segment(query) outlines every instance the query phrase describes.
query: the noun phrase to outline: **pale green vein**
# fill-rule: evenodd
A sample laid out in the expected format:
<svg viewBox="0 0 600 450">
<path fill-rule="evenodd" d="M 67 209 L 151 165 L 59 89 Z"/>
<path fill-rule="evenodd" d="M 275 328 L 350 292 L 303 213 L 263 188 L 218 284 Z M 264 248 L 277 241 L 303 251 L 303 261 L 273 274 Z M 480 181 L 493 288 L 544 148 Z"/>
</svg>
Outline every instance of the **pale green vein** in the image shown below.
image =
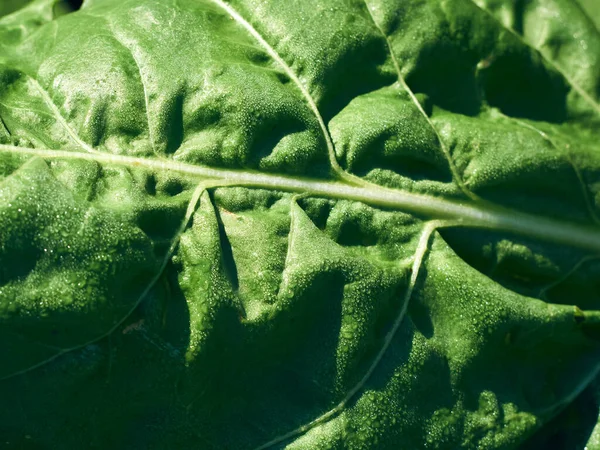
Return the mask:
<svg viewBox="0 0 600 450">
<path fill-rule="evenodd" d="M 104 20 L 107 26 L 110 30 L 112 34 L 108 35 L 123 48 L 128 52 L 138 72 L 143 93 L 144 99 L 146 119 L 148 131 L 148 134 L 151 146 L 156 155 L 156 150 L 155 139 L 152 130 L 149 105 L 149 96 L 147 86 L 145 82 L 141 64 L 133 49 L 128 46 L 118 35 L 111 22 L 105 17 L 88 14 L 90 16 Z"/>
<path fill-rule="evenodd" d="M 210 0 L 224 10 L 256 40 L 264 49 L 268 54 L 282 69 L 297 87 L 306 101 L 317 120 L 326 144 L 330 163 L 334 173 L 343 179 L 355 184 L 364 184 L 365 182 L 357 177 L 344 171 L 339 164 L 336 157 L 334 145 L 327 127 L 315 101 L 308 90 L 292 69 L 277 52 L 248 21 L 241 16 L 235 9 L 225 2 L 221 0 Z"/>
<path fill-rule="evenodd" d="M 457 185 L 464 194 L 473 199 L 478 199 L 478 197 L 466 187 L 462 178 L 453 160 L 448 148 L 437 129 L 427 114 L 411 89 L 406 82 L 402 75 L 399 63 L 392 46 L 390 39 L 376 20 L 371 11 L 367 0 L 363 0 L 368 13 L 373 23 L 385 40 L 397 77 L 398 82 L 409 96 L 414 104 L 425 119 L 435 134 L 445 157 L 447 161 L 454 180 Z"/>
<path fill-rule="evenodd" d="M 46 116 L 53 119 L 54 115 L 46 111 L 38 110 L 34 108 L 27 108 L 29 107 L 11 105 L 1 102 L 0 101 L 0 106 L 2 106 L 7 109 L 9 109 L 15 111 L 22 111 L 32 113 L 43 116 Z"/>
<path fill-rule="evenodd" d="M 52 112 L 54 116 L 75 143 L 85 151 L 91 153 L 99 153 L 88 144 L 80 138 L 77 134 L 71 127 L 61 113 L 46 90 L 32 77 L 28 77 L 29 81 L 39 93 L 46 104 Z"/>
<path fill-rule="evenodd" d="M 571 404 L 586 388 L 590 386 L 600 373 L 600 362 L 598 362 L 594 368 L 588 372 L 586 376 L 563 398 L 554 404 L 541 410 L 538 414 L 541 416 L 545 415 L 550 416 L 554 415 L 561 410 L 567 405 Z"/>
<path fill-rule="evenodd" d="M 553 140 L 545 132 L 530 124 L 518 119 L 513 119 L 519 125 L 539 134 L 541 137 L 566 158 L 573 170 L 579 182 L 582 194 L 582 196 L 589 214 L 591 218 L 595 223 L 600 224 L 600 220 L 595 210 L 583 177 L 581 171 L 577 166 L 571 157 L 570 153 L 566 151 L 562 151 Z M 507 116 L 503 116 L 510 120 L 511 118 Z"/>
<path fill-rule="evenodd" d="M 572 78 L 567 73 L 559 64 L 553 61 L 540 49 L 527 42 L 521 35 L 511 28 L 507 26 L 490 11 L 484 6 L 480 5 L 478 1 L 474 0 L 468 0 L 471 2 L 479 9 L 484 12 L 489 16 L 503 28 L 510 32 L 514 36 L 524 45 L 535 50 L 543 58 L 546 63 L 563 76 L 563 77 L 576 92 L 594 109 L 596 113 L 600 114 L 600 104 Z"/>
<path fill-rule="evenodd" d="M 571 269 L 570 269 L 559 278 L 556 280 L 548 284 L 540 289 L 538 296 L 541 300 L 548 301 L 547 292 L 552 289 L 559 285 L 565 281 L 583 267 L 588 262 L 600 259 L 600 255 L 589 255 L 579 260 Z"/>
<path fill-rule="evenodd" d="M 199 184 L 193 193 L 188 205 L 185 216 L 177 233 L 173 239 L 165 256 L 162 261 L 158 271 L 132 306 L 128 312 L 105 333 L 86 342 L 69 348 L 62 349 L 52 356 L 43 360 L 38 363 L 20 371 L 1 377 L 0 381 L 26 373 L 36 369 L 58 358 L 63 355 L 84 347 L 100 340 L 111 334 L 127 320 L 149 293 L 161 276 L 178 245 L 181 236 L 186 229 L 189 223 L 199 201 L 200 197 L 205 190 L 216 185 L 209 182 Z"/>
<path fill-rule="evenodd" d="M 513 210 L 487 202 L 460 202 L 424 194 L 419 194 L 386 188 L 371 184 L 364 186 L 357 186 L 345 181 L 332 181 L 284 176 L 244 170 L 219 169 L 166 160 L 156 160 L 104 153 L 89 153 L 0 145 L 0 152 L 26 154 L 47 159 L 74 159 L 95 161 L 101 163 L 143 168 L 156 172 L 172 171 L 198 178 L 211 179 L 222 183 L 292 192 L 309 193 L 315 196 L 350 200 L 387 208 L 404 211 L 437 219 L 449 219 L 460 220 L 464 226 L 507 232 L 545 241 L 577 247 L 593 252 L 600 252 L 600 228 L 548 217 L 535 215 Z"/>
<path fill-rule="evenodd" d="M 438 228 L 452 226 L 456 224 L 435 221 L 431 221 L 426 224 L 421 234 L 414 254 L 410 280 L 403 299 L 402 306 L 396 317 L 392 326 L 386 335 L 383 344 L 366 372 L 353 388 L 349 390 L 341 401 L 333 408 L 312 421 L 289 432 L 278 436 L 254 449 L 256 450 L 264 450 L 278 444 L 305 433 L 311 429 L 328 421 L 342 412 L 357 393 L 361 391 L 376 369 L 383 358 L 405 317 L 412 294 L 416 285 L 421 266 L 427 251 L 432 233 Z"/>
<path fill-rule="evenodd" d="M 140 63 L 135 55 L 133 50 L 128 49 L 135 64 L 139 73 L 140 81 L 143 91 L 145 107 L 146 118 L 148 130 L 148 134 L 152 148 L 156 154 L 156 147 L 154 138 L 152 130 L 152 126 L 150 116 L 149 97 L 147 87 L 144 81 L 142 69 Z M 123 47 L 127 48 L 124 44 L 120 43 Z M 115 34 L 115 39 L 117 39 Z"/>
</svg>

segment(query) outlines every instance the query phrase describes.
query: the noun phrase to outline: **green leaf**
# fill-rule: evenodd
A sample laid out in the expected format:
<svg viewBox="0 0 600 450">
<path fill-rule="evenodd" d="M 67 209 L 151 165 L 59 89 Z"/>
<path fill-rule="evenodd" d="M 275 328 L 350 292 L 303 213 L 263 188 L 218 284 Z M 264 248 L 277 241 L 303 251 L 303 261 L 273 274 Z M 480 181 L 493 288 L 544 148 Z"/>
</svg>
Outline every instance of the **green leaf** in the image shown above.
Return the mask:
<svg viewBox="0 0 600 450">
<path fill-rule="evenodd" d="M 40 0 L 0 20 L 0 398 L 0 435 L 7 448 L 250 448 L 513 449 L 547 443 L 549 428 L 560 430 L 565 449 L 586 442 L 598 415 L 591 397 L 600 367 L 600 32 L 575 1 L 441 0 L 305 0 L 301 2 L 233 0 L 87 0 L 77 13 L 57 14 L 54 1 Z"/>
<path fill-rule="evenodd" d="M 600 28 L 600 4 L 599 4 L 593 0 L 579 0 L 580 5 L 594 23 L 595 23 L 597 28 Z"/>
<path fill-rule="evenodd" d="M 21 8 L 30 2 L 30 0 L 4 0 L 0 5 L 0 17 L 7 15 Z"/>
</svg>

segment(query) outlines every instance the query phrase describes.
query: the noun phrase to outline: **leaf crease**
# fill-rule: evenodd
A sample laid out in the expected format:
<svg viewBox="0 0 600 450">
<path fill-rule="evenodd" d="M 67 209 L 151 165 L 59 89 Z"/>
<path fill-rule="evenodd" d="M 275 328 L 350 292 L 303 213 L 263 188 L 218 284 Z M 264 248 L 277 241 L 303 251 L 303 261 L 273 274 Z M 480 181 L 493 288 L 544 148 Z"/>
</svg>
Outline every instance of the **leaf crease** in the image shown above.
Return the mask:
<svg viewBox="0 0 600 450">
<path fill-rule="evenodd" d="M 402 75 L 399 63 L 394 51 L 389 37 L 375 19 L 371 11 L 367 0 L 363 0 L 365 6 L 370 18 L 377 29 L 383 37 L 386 43 L 386 47 L 391 58 L 397 77 L 398 82 L 409 96 L 414 104 L 435 134 L 439 143 L 445 158 L 447 161 L 453 178 L 458 187 L 466 196 L 474 200 L 479 198 L 467 188 L 462 177 L 457 168 L 449 151 L 448 147 L 435 126 L 425 111 L 412 90 L 408 85 Z"/>
<path fill-rule="evenodd" d="M 77 133 L 72 128 L 67 121 L 62 115 L 59 109 L 55 104 L 46 90 L 41 86 L 37 80 L 30 76 L 27 76 L 29 81 L 40 94 L 42 98 L 53 114 L 55 118 L 69 135 L 74 142 L 82 149 L 89 153 L 100 153 L 93 148 L 79 137 Z"/>
<path fill-rule="evenodd" d="M 543 51 L 529 43 L 517 32 L 503 23 L 494 14 L 474 0 L 468 0 L 472 3 L 480 10 L 484 12 L 503 28 L 514 36 L 524 45 L 532 49 L 539 54 L 544 61 L 560 74 L 577 93 L 593 108 L 598 115 L 600 115 L 600 103 L 597 101 L 573 79 L 569 76 L 561 66 L 547 57 Z"/>
</svg>

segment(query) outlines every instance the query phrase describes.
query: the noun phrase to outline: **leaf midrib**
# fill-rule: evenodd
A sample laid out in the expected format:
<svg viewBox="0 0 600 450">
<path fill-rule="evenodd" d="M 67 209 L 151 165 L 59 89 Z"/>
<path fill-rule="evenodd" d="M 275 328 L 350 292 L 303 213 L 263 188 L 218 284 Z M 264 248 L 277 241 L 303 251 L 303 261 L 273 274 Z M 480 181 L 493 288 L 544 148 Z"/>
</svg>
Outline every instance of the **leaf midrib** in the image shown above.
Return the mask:
<svg viewBox="0 0 600 450">
<path fill-rule="evenodd" d="M 336 181 L 270 174 L 245 169 L 222 169 L 196 165 L 165 159 L 150 159 L 105 153 L 93 153 L 0 145 L 0 152 L 26 154 L 50 160 L 63 159 L 86 160 L 104 164 L 111 164 L 160 172 L 174 172 L 194 178 L 216 180 L 215 185 L 242 186 L 276 190 L 285 192 L 304 193 L 320 197 L 348 200 L 420 215 L 435 219 L 449 219 L 458 220 L 463 227 L 480 228 L 501 232 L 508 232 L 552 243 L 569 245 L 594 252 L 600 253 L 600 228 L 518 211 L 488 202 L 456 201 L 425 194 L 407 192 L 375 185 L 370 183 L 363 186 L 357 186 L 344 180 Z"/>
</svg>

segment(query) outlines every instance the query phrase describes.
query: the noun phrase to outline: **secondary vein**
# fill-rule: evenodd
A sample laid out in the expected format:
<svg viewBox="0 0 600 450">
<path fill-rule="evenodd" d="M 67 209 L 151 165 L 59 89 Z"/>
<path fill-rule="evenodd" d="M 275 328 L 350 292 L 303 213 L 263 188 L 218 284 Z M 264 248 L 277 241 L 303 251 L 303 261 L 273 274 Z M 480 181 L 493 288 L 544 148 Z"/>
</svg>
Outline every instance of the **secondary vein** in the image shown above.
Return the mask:
<svg viewBox="0 0 600 450">
<path fill-rule="evenodd" d="M 310 93 L 292 69 L 278 53 L 262 36 L 259 32 L 230 5 L 221 0 L 210 0 L 225 11 L 239 24 L 249 32 L 252 36 L 279 65 L 301 92 L 317 120 L 326 143 L 329 159 L 332 169 L 336 175 L 355 184 L 363 184 L 359 178 L 348 173 L 342 169 L 337 160 L 335 153 L 335 148 L 329 132 L 323 118 L 315 101 Z"/>
<path fill-rule="evenodd" d="M 38 81 L 28 75 L 29 80 L 40 94 L 46 104 L 52 112 L 56 119 L 70 136 L 72 140 L 80 146 L 84 151 L 91 153 L 99 153 L 79 137 L 75 131 L 71 127 L 63 116 L 58 108 L 54 103 L 52 99 L 45 89 L 40 85 Z"/>
<path fill-rule="evenodd" d="M 464 194 L 468 197 L 475 200 L 479 198 L 466 187 L 462 178 L 453 160 L 448 148 L 437 129 L 425 111 L 412 90 L 408 85 L 402 75 L 399 63 L 394 52 L 390 39 L 379 24 L 375 19 L 371 11 L 367 0 L 363 0 L 368 13 L 373 23 L 385 40 L 387 48 L 397 75 L 397 80 L 408 95 L 421 114 L 425 119 L 435 134 L 446 159 L 455 182 Z"/>
<path fill-rule="evenodd" d="M 211 184 L 199 183 L 194 191 L 188 204 L 184 218 L 177 233 L 173 239 L 156 273 L 128 311 L 104 333 L 91 339 L 88 341 L 68 348 L 60 349 L 53 355 L 31 366 L 19 371 L 0 377 L 0 381 L 14 377 L 29 372 L 45 365 L 63 355 L 84 347 L 100 340 L 111 334 L 120 326 L 125 322 L 138 307 L 154 286 L 162 275 L 176 248 L 182 235 L 186 229 L 190 221 L 202 194 Z"/>
<path fill-rule="evenodd" d="M 519 40 L 524 45 L 535 50 L 543 59 L 550 66 L 564 77 L 564 78 L 575 91 L 600 115 L 600 104 L 592 98 L 590 94 L 586 91 L 573 79 L 565 72 L 561 66 L 550 59 L 539 49 L 529 43 L 518 33 L 513 29 L 507 26 L 486 8 L 482 6 L 475 0 L 469 0 L 479 9 L 484 12 L 489 16 L 503 28 L 509 32 Z"/>
</svg>

